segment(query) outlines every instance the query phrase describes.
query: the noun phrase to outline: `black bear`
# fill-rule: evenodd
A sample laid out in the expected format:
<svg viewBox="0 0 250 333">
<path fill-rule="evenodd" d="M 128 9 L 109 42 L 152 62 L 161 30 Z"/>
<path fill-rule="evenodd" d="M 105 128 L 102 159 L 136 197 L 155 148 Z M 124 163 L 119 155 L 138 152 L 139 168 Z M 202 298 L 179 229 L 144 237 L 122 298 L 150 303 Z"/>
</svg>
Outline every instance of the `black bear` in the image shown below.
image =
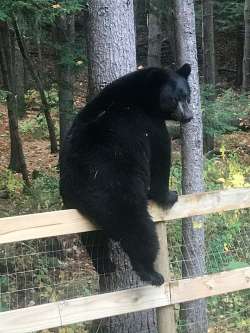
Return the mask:
<svg viewBox="0 0 250 333">
<path fill-rule="evenodd" d="M 188 123 L 192 118 L 192 113 L 187 109 L 190 101 L 190 88 L 187 80 L 191 70 L 190 65 L 186 64 L 176 71 L 153 68 L 142 69 L 124 76 L 116 80 L 103 89 L 76 117 L 62 147 L 60 158 L 60 190 L 66 208 L 76 208 L 97 225 L 101 226 L 107 236 L 118 242 L 129 257 L 133 268 L 143 281 L 147 281 L 153 285 L 161 285 L 164 281 L 162 275 L 154 270 L 154 262 L 156 258 L 159 246 L 154 224 L 147 210 L 148 198 L 164 207 L 173 205 L 177 199 L 177 193 L 169 191 L 169 178 L 171 159 L 171 142 L 164 121 L 170 119 Z"/>
</svg>

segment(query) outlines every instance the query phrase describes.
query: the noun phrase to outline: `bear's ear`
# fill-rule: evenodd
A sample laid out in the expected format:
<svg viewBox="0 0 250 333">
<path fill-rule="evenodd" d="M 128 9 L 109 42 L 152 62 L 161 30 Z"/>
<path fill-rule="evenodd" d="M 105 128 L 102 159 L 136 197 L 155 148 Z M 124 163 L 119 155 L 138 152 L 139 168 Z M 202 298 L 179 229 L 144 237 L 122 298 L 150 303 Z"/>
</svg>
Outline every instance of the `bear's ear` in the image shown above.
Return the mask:
<svg viewBox="0 0 250 333">
<path fill-rule="evenodd" d="M 178 74 L 185 78 L 186 79 L 187 79 L 191 72 L 191 66 L 187 63 L 185 64 L 180 68 L 177 70 L 177 74 Z"/>
</svg>

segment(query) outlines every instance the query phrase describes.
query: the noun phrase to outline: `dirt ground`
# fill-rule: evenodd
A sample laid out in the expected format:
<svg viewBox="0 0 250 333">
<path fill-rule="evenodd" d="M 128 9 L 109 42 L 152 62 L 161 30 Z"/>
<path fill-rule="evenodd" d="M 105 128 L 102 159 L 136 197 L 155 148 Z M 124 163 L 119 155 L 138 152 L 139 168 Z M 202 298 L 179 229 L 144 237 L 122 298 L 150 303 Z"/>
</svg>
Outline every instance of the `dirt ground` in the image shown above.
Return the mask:
<svg viewBox="0 0 250 333">
<path fill-rule="evenodd" d="M 22 135 L 21 137 L 22 139 L 24 153 L 27 165 L 29 172 L 32 172 L 34 170 L 47 170 L 57 165 L 58 155 L 50 153 L 50 148 L 48 140 L 30 140 L 30 137 Z M 7 112 L 5 105 L 0 105 L 0 172 L 7 167 L 9 163 L 10 153 L 10 147 L 9 132 Z"/>
</svg>

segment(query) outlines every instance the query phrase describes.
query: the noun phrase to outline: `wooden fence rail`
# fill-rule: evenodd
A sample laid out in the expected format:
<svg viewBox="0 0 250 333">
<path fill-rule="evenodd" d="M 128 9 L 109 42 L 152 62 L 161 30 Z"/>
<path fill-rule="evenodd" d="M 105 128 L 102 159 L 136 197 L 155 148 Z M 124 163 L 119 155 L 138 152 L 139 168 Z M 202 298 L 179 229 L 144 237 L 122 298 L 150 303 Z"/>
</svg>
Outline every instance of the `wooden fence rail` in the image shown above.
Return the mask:
<svg viewBox="0 0 250 333">
<path fill-rule="evenodd" d="M 75 210 L 63 210 L 58 211 L 9 217 L 0 219 L 0 244 L 55 236 L 85 232 L 96 230 L 97 228 Z M 157 222 L 173 220 L 198 215 L 202 215 L 219 212 L 246 208 L 250 207 L 250 188 L 243 188 L 241 189 L 234 189 L 219 191 L 192 194 L 179 197 L 178 202 L 169 210 L 163 210 L 154 204 L 149 205 L 149 211 L 154 221 Z"/>
<path fill-rule="evenodd" d="M 41 305 L 0 313 L 0 333 L 18 333 L 33 332 L 39 330 L 62 326 L 84 321 L 92 320 L 133 312 L 177 304 L 192 300 L 208 297 L 245 289 L 250 288 L 250 267 L 208 275 L 200 277 L 176 281 L 165 284 L 160 287 L 154 287 L 150 286 L 103 294 L 92 296 L 84 297 Z"/>
<path fill-rule="evenodd" d="M 79 298 L 19 309 L 0 313 L 0 333 L 24 333 L 91 320 L 137 311 L 153 308 L 166 307 L 179 303 L 245 289 L 250 288 L 250 267 L 176 281 L 168 281 L 160 287 L 149 286 Z M 0 219 L 0 244 L 61 235 L 90 231 L 97 229 L 91 223 L 74 210 L 62 211 L 12 217 Z M 151 205 L 149 209 L 154 221 L 159 222 L 192 216 L 219 212 L 250 207 L 250 189 L 245 188 L 181 196 L 176 204 L 169 210 L 164 211 L 155 206 Z M 173 333 L 174 329 L 166 332 Z M 160 243 L 164 244 L 164 239 Z"/>
</svg>

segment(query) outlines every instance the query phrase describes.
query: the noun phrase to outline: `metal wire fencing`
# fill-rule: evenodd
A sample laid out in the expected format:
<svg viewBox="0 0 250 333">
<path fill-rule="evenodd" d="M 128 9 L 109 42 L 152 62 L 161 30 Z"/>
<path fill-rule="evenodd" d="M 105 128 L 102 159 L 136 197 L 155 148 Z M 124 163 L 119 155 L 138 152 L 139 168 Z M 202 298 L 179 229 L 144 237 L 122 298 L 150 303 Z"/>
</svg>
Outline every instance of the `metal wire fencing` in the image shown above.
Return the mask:
<svg viewBox="0 0 250 333">
<path fill-rule="evenodd" d="M 118 258 L 111 254 L 111 264 L 107 252 L 107 247 L 103 242 L 101 232 L 92 232 L 81 238 L 77 235 L 71 235 L 62 237 L 36 240 L 5 244 L 0 246 L 0 311 L 5 311 L 77 297 L 95 295 L 105 292 L 116 291 L 144 285 L 132 270 L 128 259 L 124 253 L 119 252 L 119 245 L 115 243 L 109 243 L 109 249 L 119 253 Z M 207 216 L 205 224 L 206 234 L 205 245 L 205 261 L 207 273 L 213 273 L 250 266 L 250 225 L 249 209 L 220 214 L 214 214 Z M 241 333 L 250 331 L 250 291 L 246 290 L 220 296 L 211 297 L 207 299 L 207 309 L 209 325 L 209 333 Z M 168 237 L 171 280 L 183 279 L 183 267 L 187 273 L 184 278 L 193 277 L 188 272 L 189 260 L 200 260 L 194 256 L 183 258 L 183 248 L 190 249 L 190 244 L 184 243 L 182 236 L 182 220 L 166 223 L 166 230 Z M 183 320 L 180 305 L 176 305 L 175 308 L 178 333 L 187 332 L 187 326 Z M 71 332 L 87 333 L 92 323 L 81 323 L 70 326 Z M 199 332 L 199 323 L 193 323 L 192 333 Z M 142 327 L 138 329 L 138 333 L 149 332 Z M 59 328 L 45 332 L 60 332 Z M 192 302 L 189 308 L 184 311 L 192 311 Z M 156 320 L 154 314 L 152 320 Z M 123 315 L 124 321 L 127 315 Z"/>
</svg>

